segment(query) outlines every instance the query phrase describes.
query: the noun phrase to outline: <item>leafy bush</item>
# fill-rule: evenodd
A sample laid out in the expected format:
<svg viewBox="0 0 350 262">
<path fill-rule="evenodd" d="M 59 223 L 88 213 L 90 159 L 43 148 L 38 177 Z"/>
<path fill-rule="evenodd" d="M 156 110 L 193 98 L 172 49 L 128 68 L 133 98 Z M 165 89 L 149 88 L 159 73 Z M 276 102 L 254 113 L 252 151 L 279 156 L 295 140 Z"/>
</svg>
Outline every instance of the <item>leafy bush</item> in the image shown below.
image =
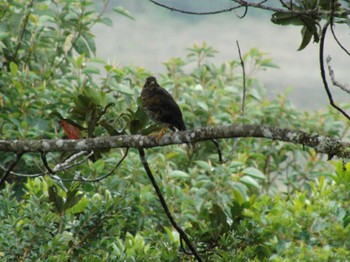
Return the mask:
<svg viewBox="0 0 350 262">
<path fill-rule="evenodd" d="M 276 141 L 252 139 L 220 140 L 226 162 L 219 165 L 214 145 L 209 142 L 199 143 L 191 152 L 184 146 L 171 146 L 147 150 L 148 159 L 174 216 L 185 229 L 205 259 L 215 261 L 301 260 L 345 260 L 349 255 L 349 167 L 336 162 L 333 167 L 311 149 Z M 91 1 L 31 1 L 25 4 L 17 0 L 0 4 L 1 16 L 0 53 L 2 57 L 0 91 L 0 132 L 2 139 L 35 139 L 64 137 L 64 132 L 58 128 L 57 122 L 74 123 L 82 137 L 90 137 L 127 134 L 147 134 L 159 128 L 147 119 L 140 106 L 139 94 L 145 78 L 150 74 L 145 68 L 118 67 L 94 58 L 95 44 L 90 29 L 95 23 L 110 24 L 110 20 L 95 12 Z M 1 190 L 0 205 L 0 257 L 7 261 L 139 261 L 175 261 L 192 259 L 181 248 L 180 238 L 167 219 L 141 165 L 137 152 L 131 149 L 121 166 L 99 182 L 84 181 L 102 177 L 112 170 L 126 151 L 121 149 L 96 152 L 84 163 L 54 175 L 43 175 L 45 169 L 37 154 L 25 154 L 6 186 Z M 333 111 L 317 112 L 313 114 L 297 111 L 283 94 L 273 99 L 267 99 L 263 83 L 254 77 L 254 72 L 276 67 L 268 56 L 257 49 L 252 49 L 242 57 L 247 67 L 246 84 L 247 91 L 245 114 L 241 116 L 242 76 L 240 61 L 232 60 L 217 66 L 209 61 L 218 51 L 204 43 L 189 48 L 187 58 L 172 58 L 164 64 L 167 70 L 159 79 L 160 84 L 172 93 L 182 109 L 188 129 L 208 125 L 251 124 L 264 124 L 307 131 L 335 137 L 344 137 L 349 128 Z M 49 164 L 54 165 L 67 158 L 68 153 L 61 155 L 53 153 L 48 156 Z M 1 151 L 0 156 L 2 165 L 7 165 L 13 158 Z M 130 17 L 126 11 L 120 8 L 115 11 Z"/>
</svg>

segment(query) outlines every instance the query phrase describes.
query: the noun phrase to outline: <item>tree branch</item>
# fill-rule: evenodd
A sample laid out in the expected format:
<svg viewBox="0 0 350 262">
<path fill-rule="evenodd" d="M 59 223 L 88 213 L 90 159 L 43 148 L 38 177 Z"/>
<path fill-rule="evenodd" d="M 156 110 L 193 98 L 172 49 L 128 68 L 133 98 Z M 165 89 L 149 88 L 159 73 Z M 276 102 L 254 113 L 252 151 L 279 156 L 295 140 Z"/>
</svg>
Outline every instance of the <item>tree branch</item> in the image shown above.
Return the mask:
<svg viewBox="0 0 350 262">
<path fill-rule="evenodd" d="M 145 157 L 145 153 L 143 148 L 139 149 L 140 158 L 146 172 L 154 188 L 162 206 L 162 207 L 166 214 L 173 227 L 176 229 L 179 234 L 181 239 L 183 239 L 197 260 L 198 261 L 202 261 L 202 260 L 198 253 L 196 249 L 192 244 L 187 235 L 182 229 L 176 222 L 173 217 L 168 207 L 159 187 L 150 169 L 147 161 Z"/>
<path fill-rule="evenodd" d="M 329 75 L 331 79 L 333 85 L 338 87 L 345 92 L 348 92 L 346 93 L 350 94 L 350 89 L 347 88 L 346 85 L 343 84 L 337 81 L 335 77 L 334 72 L 332 68 L 330 62 L 331 62 L 331 58 L 329 55 L 326 59 L 326 63 L 327 61 Z"/>
<path fill-rule="evenodd" d="M 153 3 L 155 3 L 154 4 L 169 10 L 178 12 L 187 14 L 196 15 L 211 15 L 216 14 L 233 11 L 233 10 L 238 9 L 243 7 L 241 6 L 237 6 L 226 9 L 219 10 L 215 11 L 203 12 L 195 12 L 183 10 L 171 7 L 160 3 L 154 0 L 148 0 Z"/>
<path fill-rule="evenodd" d="M 203 127 L 192 130 L 170 133 L 165 134 L 158 142 L 156 136 L 125 135 L 72 140 L 59 139 L 49 140 L 45 139 L 41 140 L 0 140 L 0 151 L 9 152 L 59 152 L 91 150 L 95 150 L 111 148 L 148 148 L 178 144 L 188 143 L 192 143 L 214 139 L 246 137 L 257 138 L 263 138 L 294 143 L 313 148 L 316 152 L 327 154 L 331 157 L 336 156 L 340 158 L 350 158 L 350 143 L 339 139 L 315 134 L 310 134 L 305 132 L 262 125 L 231 125 L 229 126 L 217 126 Z"/>
<path fill-rule="evenodd" d="M 232 0 L 239 5 L 236 6 L 219 10 L 204 12 L 190 11 L 179 9 L 163 4 L 162 4 L 157 1 L 153 0 L 148 0 L 151 2 L 161 7 L 169 10 L 186 14 L 195 15 L 211 15 L 223 13 L 232 11 L 241 8 L 247 8 L 249 7 L 261 9 L 273 12 L 302 15 L 324 16 L 328 16 L 332 14 L 336 17 L 350 14 L 350 11 L 346 10 L 347 11 L 337 12 L 326 11 L 311 9 L 313 10 L 306 10 L 288 9 L 278 8 L 266 5 L 263 4 L 268 1 L 263 1 L 259 3 L 250 2 L 242 0 Z"/>
<path fill-rule="evenodd" d="M 337 105 L 335 103 L 327 81 L 325 70 L 324 61 L 324 51 L 325 39 L 329 23 L 327 22 L 323 27 L 321 33 L 320 39 L 319 54 L 319 59 L 321 76 L 325 90 L 327 94 L 329 101 L 330 105 L 336 109 L 340 112 L 349 120 L 350 120 L 350 115 L 349 115 L 341 108 Z"/>
<path fill-rule="evenodd" d="M 0 180 L 0 188 L 2 187 L 6 180 L 8 176 L 15 167 L 21 158 L 23 154 L 24 153 L 17 153 L 16 156 L 16 158 L 10 163 L 3 176 Z"/>
<path fill-rule="evenodd" d="M 245 65 L 242 57 L 240 48 L 239 43 L 237 40 L 236 43 L 239 55 L 242 70 L 243 80 L 243 92 L 242 97 L 241 114 L 241 123 L 243 124 L 245 108 L 246 92 L 246 80 Z"/>
</svg>

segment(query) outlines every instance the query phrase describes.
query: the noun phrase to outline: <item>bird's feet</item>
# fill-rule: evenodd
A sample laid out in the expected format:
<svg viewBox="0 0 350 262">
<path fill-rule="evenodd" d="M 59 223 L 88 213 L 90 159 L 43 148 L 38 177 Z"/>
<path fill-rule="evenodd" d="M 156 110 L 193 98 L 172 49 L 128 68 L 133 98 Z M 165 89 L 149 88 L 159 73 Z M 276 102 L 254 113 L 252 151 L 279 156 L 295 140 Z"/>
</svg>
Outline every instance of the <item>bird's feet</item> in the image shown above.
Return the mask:
<svg viewBox="0 0 350 262">
<path fill-rule="evenodd" d="M 161 141 L 160 140 L 163 136 L 164 135 L 167 128 L 168 127 L 163 127 L 160 131 L 156 137 L 157 142 Z"/>
</svg>

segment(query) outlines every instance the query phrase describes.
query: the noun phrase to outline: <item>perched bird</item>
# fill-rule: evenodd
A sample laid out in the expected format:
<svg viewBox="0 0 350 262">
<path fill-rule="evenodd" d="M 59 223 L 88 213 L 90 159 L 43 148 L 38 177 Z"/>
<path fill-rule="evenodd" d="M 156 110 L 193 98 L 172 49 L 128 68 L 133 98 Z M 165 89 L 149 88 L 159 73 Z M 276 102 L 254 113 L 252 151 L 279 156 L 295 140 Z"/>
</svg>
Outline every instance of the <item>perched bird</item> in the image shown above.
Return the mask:
<svg viewBox="0 0 350 262">
<path fill-rule="evenodd" d="M 174 131 L 176 129 L 180 131 L 186 130 L 181 111 L 179 107 L 171 95 L 166 90 L 159 86 L 155 77 L 151 76 L 147 78 L 141 93 L 142 103 L 146 113 L 150 119 L 159 124 L 164 125 Z M 164 127 L 160 133 L 159 132 L 158 138 L 161 138 Z"/>
</svg>

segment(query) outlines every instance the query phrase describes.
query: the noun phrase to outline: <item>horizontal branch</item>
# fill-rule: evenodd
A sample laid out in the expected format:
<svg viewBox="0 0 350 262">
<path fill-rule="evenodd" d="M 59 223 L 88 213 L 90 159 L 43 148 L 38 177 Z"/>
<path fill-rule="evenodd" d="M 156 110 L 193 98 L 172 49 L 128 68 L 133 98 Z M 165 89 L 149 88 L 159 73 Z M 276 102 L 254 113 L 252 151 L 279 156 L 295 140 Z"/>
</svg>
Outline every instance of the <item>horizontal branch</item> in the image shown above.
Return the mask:
<svg viewBox="0 0 350 262">
<path fill-rule="evenodd" d="M 350 143 L 334 138 L 319 135 L 309 134 L 305 132 L 262 125 L 233 125 L 231 126 L 219 126 L 203 127 L 192 130 L 170 133 L 165 134 L 158 142 L 155 136 L 129 135 L 124 135 L 109 137 L 102 137 L 73 140 L 68 139 L 40 140 L 0 140 L 0 151 L 9 152 L 63 152 L 72 151 L 95 150 L 111 148 L 149 148 L 176 144 L 189 143 L 193 143 L 206 140 L 244 137 L 274 139 L 273 140 L 289 142 L 313 148 L 317 153 L 324 153 L 331 157 L 336 156 L 340 158 L 350 158 Z"/>
<path fill-rule="evenodd" d="M 328 16 L 332 15 L 335 17 L 341 17 L 345 15 L 350 15 L 350 10 L 341 10 L 340 12 L 332 11 L 328 11 L 317 9 L 311 9 L 305 10 L 286 8 L 280 8 L 272 6 L 267 5 L 263 4 L 268 1 L 262 1 L 259 3 L 252 2 L 241 0 L 232 0 L 238 5 L 218 10 L 204 12 L 194 11 L 183 10 L 169 6 L 170 5 L 162 4 L 155 0 L 148 0 L 156 5 L 174 12 L 176 12 L 193 15 L 213 15 L 233 11 L 240 8 L 246 8 L 250 7 L 269 11 L 290 14 L 302 15 L 323 16 Z"/>
</svg>

